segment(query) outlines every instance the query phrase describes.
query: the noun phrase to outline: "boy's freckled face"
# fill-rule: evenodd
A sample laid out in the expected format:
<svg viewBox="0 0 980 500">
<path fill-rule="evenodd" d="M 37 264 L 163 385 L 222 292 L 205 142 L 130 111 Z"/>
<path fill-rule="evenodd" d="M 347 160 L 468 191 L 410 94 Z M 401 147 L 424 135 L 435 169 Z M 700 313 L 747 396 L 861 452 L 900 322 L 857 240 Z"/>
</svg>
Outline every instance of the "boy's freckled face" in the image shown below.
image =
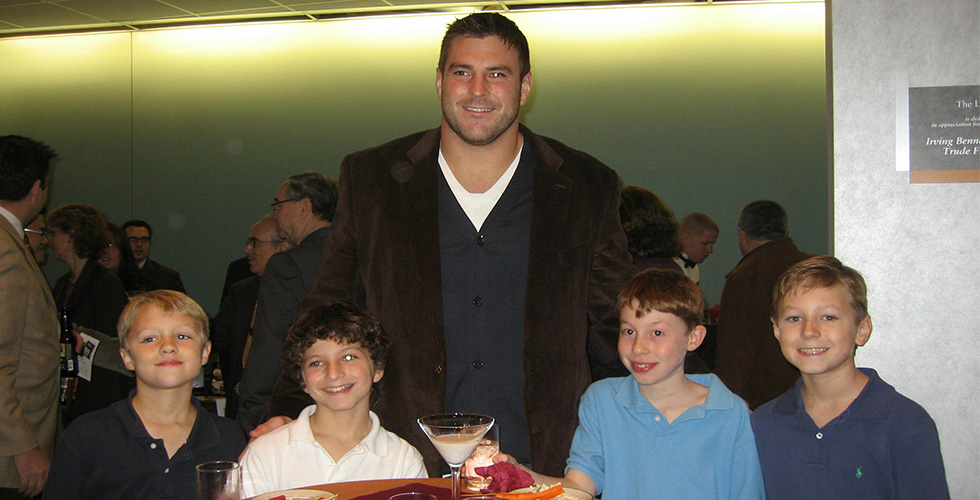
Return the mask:
<svg viewBox="0 0 980 500">
<path fill-rule="evenodd" d="M 856 312 L 851 305 L 844 290 L 839 286 L 827 288 L 817 288 L 788 294 L 781 299 L 778 306 L 774 332 L 785 358 L 807 376 L 831 374 L 856 369 L 853 358 L 856 347 L 866 344 L 872 329 L 870 317 L 866 316 L 858 322 Z"/>
<path fill-rule="evenodd" d="M 366 410 L 370 404 L 370 393 L 372 385 L 381 380 L 384 371 L 376 369 L 368 351 L 359 345 L 353 344 L 339 343 L 333 340 L 318 340 L 303 354 L 302 369 L 305 386 L 304 390 L 314 399 L 319 409 L 325 408 L 336 413 L 362 407 Z"/>
<path fill-rule="evenodd" d="M 697 348 L 704 336 L 689 330 L 686 323 L 675 315 L 654 310 L 644 314 L 641 318 L 637 318 L 635 308 L 631 306 L 620 311 L 621 320 L 618 351 L 622 361 L 640 385 L 642 389 L 679 376 L 683 378 L 683 369 L 686 353 Z"/>
<path fill-rule="evenodd" d="M 189 317 L 177 314 L 163 315 L 154 305 L 144 305 L 134 317 L 125 348 L 120 350 L 125 366 L 129 369 L 135 371 L 139 382 L 158 388 L 174 388 L 192 383 L 207 360 L 210 349 L 210 342 L 205 343 L 196 321 Z"/>
</svg>

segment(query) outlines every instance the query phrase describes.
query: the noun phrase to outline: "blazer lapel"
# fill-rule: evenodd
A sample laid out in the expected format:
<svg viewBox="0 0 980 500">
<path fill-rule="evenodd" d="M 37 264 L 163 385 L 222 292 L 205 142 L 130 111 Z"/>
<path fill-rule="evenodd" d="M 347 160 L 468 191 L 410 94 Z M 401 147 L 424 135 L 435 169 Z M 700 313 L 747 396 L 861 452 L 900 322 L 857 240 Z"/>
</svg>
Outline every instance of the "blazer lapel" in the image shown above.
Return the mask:
<svg viewBox="0 0 980 500">
<path fill-rule="evenodd" d="M 406 153 L 408 160 L 407 165 L 396 165 L 394 169 L 409 169 L 408 179 L 401 183 L 401 204 L 395 205 L 403 209 L 401 214 L 402 226 L 409 236 L 414 261 L 418 274 L 422 299 L 436 315 L 438 331 L 442 332 L 441 271 L 438 220 L 438 184 L 441 173 L 438 164 L 439 129 L 433 129 L 423 135 L 417 144 Z"/>
</svg>

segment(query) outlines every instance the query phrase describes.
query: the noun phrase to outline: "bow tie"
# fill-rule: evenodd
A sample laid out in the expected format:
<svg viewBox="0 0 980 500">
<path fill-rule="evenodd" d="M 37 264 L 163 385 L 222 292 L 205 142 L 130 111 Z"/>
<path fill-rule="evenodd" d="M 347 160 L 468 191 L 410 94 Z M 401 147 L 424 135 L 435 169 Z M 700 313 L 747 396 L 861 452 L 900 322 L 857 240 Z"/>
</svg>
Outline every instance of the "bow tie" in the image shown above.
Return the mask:
<svg viewBox="0 0 980 500">
<path fill-rule="evenodd" d="M 680 255 L 679 258 L 683 261 L 685 269 L 686 268 L 693 268 L 698 264 L 683 255 Z"/>
</svg>

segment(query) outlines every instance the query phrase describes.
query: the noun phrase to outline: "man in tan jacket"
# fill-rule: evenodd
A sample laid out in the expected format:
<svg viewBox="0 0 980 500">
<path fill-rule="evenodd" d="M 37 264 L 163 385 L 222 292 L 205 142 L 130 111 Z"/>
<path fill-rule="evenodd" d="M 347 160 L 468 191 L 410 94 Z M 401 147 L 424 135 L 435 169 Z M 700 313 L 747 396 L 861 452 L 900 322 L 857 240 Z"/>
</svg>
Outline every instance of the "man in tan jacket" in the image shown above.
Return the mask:
<svg viewBox="0 0 980 500">
<path fill-rule="evenodd" d="M 59 331 L 56 306 L 48 286 L 25 241 L 23 229 L 39 214 L 47 199 L 50 161 L 56 155 L 45 145 L 21 136 L 2 136 L 0 140 L 0 500 L 36 496 L 43 490 L 53 452 L 58 410 L 59 370 Z"/>
</svg>

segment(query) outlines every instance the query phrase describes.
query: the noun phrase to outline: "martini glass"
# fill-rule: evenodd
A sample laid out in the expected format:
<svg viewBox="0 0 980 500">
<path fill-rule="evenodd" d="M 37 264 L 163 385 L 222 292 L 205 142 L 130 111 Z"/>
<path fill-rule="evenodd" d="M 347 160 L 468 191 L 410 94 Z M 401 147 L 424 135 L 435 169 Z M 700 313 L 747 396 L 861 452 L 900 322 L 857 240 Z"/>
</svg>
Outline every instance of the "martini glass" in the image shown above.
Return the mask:
<svg viewBox="0 0 980 500">
<path fill-rule="evenodd" d="M 460 468 L 482 439 L 494 422 L 493 418 L 485 415 L 466 413 L 451 413 L 426 416 L 418 419 L 419 425 L 437 450 L 450 467 L 452 472 L 452 500 L 460 500 L 461 496 L 460 479 Z"/>
</svg>

